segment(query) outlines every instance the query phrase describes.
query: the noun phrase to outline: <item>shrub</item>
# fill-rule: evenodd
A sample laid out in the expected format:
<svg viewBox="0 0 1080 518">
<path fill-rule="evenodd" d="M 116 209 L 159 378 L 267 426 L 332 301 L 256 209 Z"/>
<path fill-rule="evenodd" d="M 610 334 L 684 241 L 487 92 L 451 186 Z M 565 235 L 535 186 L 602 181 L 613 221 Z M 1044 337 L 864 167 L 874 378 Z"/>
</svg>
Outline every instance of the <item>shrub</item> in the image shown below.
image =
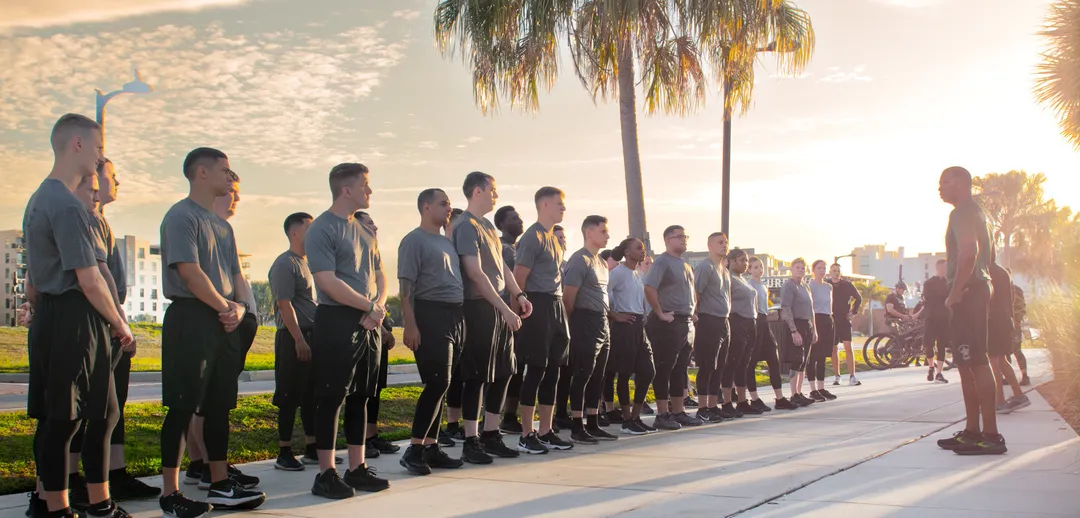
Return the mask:
<svg viewBox="0 0 1080 518">
<path fill-rule="evenodd" d="M 1065 393 L 1080 399 L 1080 281 L 1074 281 L 1071 285 L 1050 290 L 1031 306 L 1029 316 L 1033 325 L 1039 332 L 1040 337 L 1050 352 L 1055 382 L 1063 384 Z"/>
</svg>

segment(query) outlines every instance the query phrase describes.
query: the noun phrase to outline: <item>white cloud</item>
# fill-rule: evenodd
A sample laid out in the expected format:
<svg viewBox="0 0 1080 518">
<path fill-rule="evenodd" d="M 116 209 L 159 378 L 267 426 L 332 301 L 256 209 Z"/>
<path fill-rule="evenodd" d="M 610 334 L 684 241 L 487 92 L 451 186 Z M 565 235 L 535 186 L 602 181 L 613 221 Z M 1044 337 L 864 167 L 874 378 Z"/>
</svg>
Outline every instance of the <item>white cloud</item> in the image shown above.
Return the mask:
<svg viewBox="0 0 1080 518">
<path fill-rule="evenodd" d="M 25 27 L 39 28 L 93 22 L 101 22 L 162 12 L 193 11 L 217 7 L 227 7 L 245 4 L 253 0 L 118 0 L 98 1 L 64 0 L 4 0 L 4 15 L 0 20 L 0 31 L 6 28 Z"/>
<path fill-rule="evenodd" d="M 398 18 L 406 20 L 411 20 L 415 19 L 419 17 L 421 13 L 415 10 L 397 10 L 392 13 L 393 18 Z"/>
<path fill-rule="evenodd" d="M 874 79 L 864 73 L 866 68 L 863 64 L 855 67 L 849 72 L 845 72 L 839 67 L 829 67 L 829 74 L 818 80 L 819 83 L 841 83 L 853 81 L 862 82 L 869 82 Z"/>
<path fill-rule="evenodd" d="M 883 4 L 891 6 L 909 8 L 921 8 L 933 6 L 939 4 L 941 0 L 872 0 L 876 3 Z"/>
<path fill-rule="evenodd" d="M 379 132 L 381 133 L 377 133 L 377 136 L 381 138 L 394 138 L 398 135 L 392 132 Z"/>
<path fill-rule="evenodd" d="M 437 149 L 439 146 L 438 142 L 432 141 L 423 141 L 418 144 L 418 147 L 425 149 Z"/>
<path fill-rule="evenodd" d="M 465 142 L 470 143 L 474 143 L 478 142 L 482 140 L 482 137 L 476 136 L 471 136 L 467 138 L 466 137 Z"/>
</svg>

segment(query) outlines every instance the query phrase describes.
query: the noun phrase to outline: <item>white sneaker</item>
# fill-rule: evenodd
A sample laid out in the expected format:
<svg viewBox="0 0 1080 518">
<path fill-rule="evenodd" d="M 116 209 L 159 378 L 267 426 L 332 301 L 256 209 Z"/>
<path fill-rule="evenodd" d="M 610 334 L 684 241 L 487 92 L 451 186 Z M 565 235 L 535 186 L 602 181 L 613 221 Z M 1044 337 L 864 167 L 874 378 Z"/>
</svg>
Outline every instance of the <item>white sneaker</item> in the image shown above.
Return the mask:
<svg viewBox="0 0 1080 518">
<path fill-rule="evenodd" d="M 855 376 L 850 376 L 849 381 L 849 386 L 860 386 L 861 382 L 857 380 Z"/>
<path fill-rule="evenodd" d="M 835 376 L 833 384 L 833 386 L 837 386 L 841 385 L 840 377 L 839 376 Z"/>
</svg>

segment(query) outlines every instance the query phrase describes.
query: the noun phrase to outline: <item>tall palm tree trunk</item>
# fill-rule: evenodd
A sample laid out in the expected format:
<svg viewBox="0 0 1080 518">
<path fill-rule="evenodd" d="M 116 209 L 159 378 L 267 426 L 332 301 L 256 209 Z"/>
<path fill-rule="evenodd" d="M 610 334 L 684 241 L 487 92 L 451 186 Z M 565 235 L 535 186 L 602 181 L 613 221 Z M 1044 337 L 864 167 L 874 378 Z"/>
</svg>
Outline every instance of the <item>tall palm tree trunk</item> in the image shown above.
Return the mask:
<svg viewBox="0 0 1080 518">
<path fill-rule="evenodd" d="M 630 236 L 643 240 L 647 251 L 651 253 L 651 245 L 648 238 L 646 224 L 640 155 L 637 134 L 636 101 L 634 78 L 633 51 L 628 38 L 620 44 L 618 51 L 618 77 L 621 131 Z"/>
<path fill-rule="evenodd" d="M 722 198 L 721 231 L 731 239 L 731 235 L 729 230 L 730 218 L 730 187 L 731 165 L 731 136 L 732 116 L 730 108 L 725 108 L 723 117 L 722 170 Z"/>
</svg>

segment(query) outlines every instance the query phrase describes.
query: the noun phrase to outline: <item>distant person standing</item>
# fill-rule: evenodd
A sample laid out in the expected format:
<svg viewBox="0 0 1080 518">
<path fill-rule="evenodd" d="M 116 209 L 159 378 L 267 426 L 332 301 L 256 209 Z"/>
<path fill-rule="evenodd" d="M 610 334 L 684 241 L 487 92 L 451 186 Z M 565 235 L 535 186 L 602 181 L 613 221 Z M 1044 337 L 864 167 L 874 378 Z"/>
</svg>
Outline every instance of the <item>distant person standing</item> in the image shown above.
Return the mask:
<svg viewBox="0 0 1080 518">
<path fill-rule="evenodd" d="M 849 376 L 849 386 L 858 386 L 862 383 L 855 378 L 855 359 L 852 348 L 852 328 L 851 321 L 861 310 L 862 298 L 858 291 L 850 281 L 842 277 L 841 266 L 835 263 L 830 266 L 830 274 L 827 280 L 833 287 L 832 295 L 833 299 L 832 313 L 835 331 L 832 361 L 834 372 L 834 386 L 840 385 L 840 369 L 838 345 L 842 343 L 844 347 Z"/>
<path fill-rule="evenodd" d="M 752 406 L 747 398 L 748 377 L 756 375 L 750 367 L 757 342 L 757 291 L 748 283 L 746 271 L 749 265 L 749 257 L 745 250 L 735 249 L 728 253 L 727 261 L 731 274 L 731 343 L 723 374 L 729 373 L 728 363 L 733 373 L 730 378 L 725 375 L 722 381 L 725 392 L 725 402 L 723 410 L 736 415 L 761 414 L 765 411 L 760 408 Z M 732 402 L 738 403 L 733 407 Z"/>
<path fill-rule="evenodd" d="M 611 308 L 609 315 L 611 323 L 611 351 L 605 386 L 613 385 L 617 376 L 617 389 L 621 414 L 618 419 L 610 418 L 612 422 L 621 422 L 623 433 L 637 435 L 657 432 L 655 428 L 645 424 L 641 419 L 649 384 L 656 375 L 651 345 L 646 336 L 645 325 L 646 320 L 644 286 L 644 274 L 637 268 L 646 255 L 643 243 L 635 238 L 627 238 L 612 250 L 612 258 L 624 261 L 610 272 L 608 290 Z M 629 389 L 629 380 L 632 375 L 635 380 L 635 394 L 631 401 Z M 614 395 L 604 395 L 609 407 L 614 408 Z"/>
<path fill-rule="evenodd" d="M 989 309 L 988 350 L 989 357 L 996 381 L 996 411 L 1002 415 L 1030 405 L 1029 398 L 1023 393 L 1012 367 L 1005 359 L 1013 350 L 1013 334 L 1014 330 L 1012 281 L 1008 271 L 993 261 L 990 265 L 990 274 L 993 291 L 991 297 Z M 1011 386 L 1013 397 L 1006 399 L 1003 392 L 1005 383 Z"/>
<path fill-rule="evenodd" d="M 781 317 L 791 336 L 791 346 L 785 355 L 788 362 L 792 364 L 792 371 L 790 381 L 792 397 L 791 402 L 801 406 L 808 406 L 815 402 L 801 393 L 808 352 L 818 337 L 815 328 L 815 315 L 811 290 L 805 279 L 806 267 L 805 259 L 800 257 L 791 262 L 791 277 L 785 281 L 781 289 Z"/>
<path fill-rule="evenodd" d="M 515 264 L 516 245 L 518 238 L 524 233 L 524 225 L 520 215 L 513 206 L 507 205 L 499 208 L 496 212 L 494 218 L 495 227 L 501 232 L 500 240 L 502 244 L 503 258 L 511 274 L 507 278 L 511 277 Z M 518 435 L 522 434 L 522 427 L 517 415 L 518 411 L 518 399 L 520 394 L 521 382 L 520 372 L 515 372 L 508 383 L 499 430 L 504 433 Z M 504 302 L 510 303 L 509 292 L 504 290 L 503 294 Z M 494 411 L 490 407 L 488 411 Z M 513 339 L 512 334 L 509 339 Z"/>
<path fill-rule="evenodd" d="M 885 317 L 888 324 L 893 328 L 895 332 L 899 332 L 899 323 L 914 320 L 905 304 L 905 295 L 907 291 L 907 284 L 900 280 L 896 285 L 893 293 L 889 294 L 886 298 L 885 307 Z"/>
<path fill-rule="evenodd" d="M 701 400 L 695 417 L 706 423 L 713 423 L 736 417 L 733 407 L 723 411 L 719 408 L 722 377 L 730 382 L 734 380 L 734 362 L 728 363 L 731 334 L 729 323 L 731 299 L 731 275 L 725 264 L 728 251 L 728 238 L 723 232 L 714 232 L 707 240 L 709 257 L 698 263 L 693 272 L 697 304 L 693 349 L 693 356 L 698 369 L 697 377 L 698 393 Z"/>
<path fill-rule="evenodd" d="M 811 386 L 810 398 L 820 402 L 836 399 L 836 396 L 827 391 L 824 387 L 825 379 L 825 363 L 835 345 L 834 338 L 834 325 L 832 315 L 832 296 L 833 286 L 824 280 L 826 272 L 826 262 L 822 260 L 816 260 L 812 266 L 813 277 L 809 283 L 809 287 L 813 298 L 815 339 L 807 354 L 806 374 Z"/>
<path fill-rule="evenodd" d="M 756 291 L 757 316 L 756 320 L 757 332 L 757 344 L 747 372 L 747 385 L 751 406 L 764 412 L 772 410 L 762 401 L 758 398 L 757 391 L 755 366 L 762 361 L 766 362 L 771 385 L 774 391 L 774 403 L 776 409 L 794 410 L 799 407 L 783 396 L 781 372 L 776 342 L 769 326 L 768 317 L 770 312 L 769 299 L 769 292 L 762 279 L 764 272 L 764 265 L 758 257 L 751 257 L 749 262 L 750 276 L 749 283 Z"/>
<path fill-rule="evenodd" d="M 923 295 L 924 307 L 922 311 L 925 324 L 923 337 L 924 353 L 930 366 L 927 376 L 927 382 L 948 383 L 942 372 L 945 361 L 946 349 L 949 345 L 949 311 L 945 304 L 949 291 L 946 279 L 947 260 L 939 260 L 935 265 L 935 275 L 923 283 Z"/>
<path fill-rule="evenodd" d="M 1026 316 L 1026 301 L 1024 291 L 1018 286 L 1014 282 L 1012 287 L 1013 295 L 1013 318 L 1014 322 L 1013 345 L 1013 355 L 1016 359 L 1018 369 L 1021 371 L 1022 377 L 1019 383 L 1022 386 L 1027 386 L 1031 384 L 1027 369 L 1027 362 L 1026 357 L 1022 349 L 1023 335 L 1023 323 Z M 1006 269 L 1011 275 L 1012 275 L 1011 269 Z"/>
</svg>

